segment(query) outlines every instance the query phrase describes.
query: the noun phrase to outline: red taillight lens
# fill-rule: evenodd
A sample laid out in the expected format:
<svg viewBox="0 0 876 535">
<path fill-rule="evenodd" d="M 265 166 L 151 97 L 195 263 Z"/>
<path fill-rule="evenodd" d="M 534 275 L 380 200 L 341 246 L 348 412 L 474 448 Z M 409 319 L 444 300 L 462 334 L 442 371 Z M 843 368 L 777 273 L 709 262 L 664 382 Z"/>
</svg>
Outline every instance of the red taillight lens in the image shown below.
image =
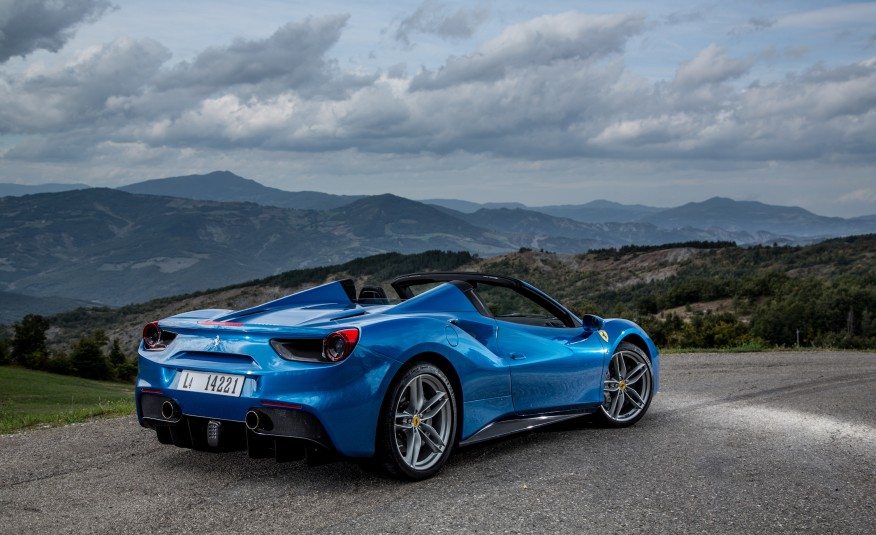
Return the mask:
<svg viewBox="0 0 876 535">
<path fill-rule="evenodd" d="M 354 349 L 359 339 L 359 330 L 354 328 L 337 331 L 329 335 L 324 339 L 323 348 L 323 355 L 325 359 L 331 362 L 338 362 L 344 359 L 350 355 Z"/>
<path fill-rule="evenodd" d="M 145 350 L 154 351 L 159 351 L 164 350 L 169 343 L 176 337 L 177 334 L 161 330 L 157 321 L 146 325 L 143 330 L 143 342 Z"/>
</svg>

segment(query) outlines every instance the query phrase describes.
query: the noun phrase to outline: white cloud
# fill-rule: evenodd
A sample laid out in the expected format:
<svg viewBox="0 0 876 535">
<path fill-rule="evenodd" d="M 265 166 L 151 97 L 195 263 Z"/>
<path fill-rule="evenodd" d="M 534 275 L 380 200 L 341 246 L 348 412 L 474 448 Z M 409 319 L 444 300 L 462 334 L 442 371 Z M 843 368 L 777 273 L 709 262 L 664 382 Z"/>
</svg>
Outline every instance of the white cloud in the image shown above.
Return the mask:
<svg viewBox="0 0 876 535">
<path fill-rule="evenodd" d="M 18 78 L 3 77 L 0 82 L 0 133 L 24 133 L 57 132 L 88 125 L 95 127 L 110 116 L 123 117 L 128 112 L 120 100 L 144 93 L 164 62 L 170 58 L 170 52 L 159 43 L 150 39 L 137 40 L 123 38 L 87 51 L 62 67 L 53 69 L 32 69 Z"/>
<path fill-rule="evenodd" d="M 6 134 L 0 162 L 39 165 L 77 161 L 118 169 L 126 162 L 160 167 L 159 162 L 222 162 L 226 168 L 247 158 L 312 159 L 328 170 L 349 166 L 388 168 L 401 161 L 488 161 L 505 169 L 517 169 L 514 162 L 552 168 L 544 162 L 603 162 L 627 165 L 684 160 L 701 167 L 739 169 L 803 161 L 872 165 L 876 154 L 876 59 L 816 66 L 766 82 L 751 80 L 753 57 L 738 57 L 719 45 L 710 45 L 677 67 L 674 78 L 654 81 L 640 77 L 625 64 L 625 49 L 646 27 L 639 14 L 593 15 L 566 13 L 543 16 L 508 26 L 495 37 L 467 52 L 449 57 L 442 66 L 411 76 L 400 69 L 381 75 L 337 61 L 330 56 L 348 21 L 345 15 L 318 17 L 283 25 L 269 35 L 207 48 L 185 62 L 172 63 L 169 50 L 154 40 L 124 38 L 85 51 L 58 68 L 31 65 L 20 73 L 0 75 L 0 134 Z"/>
<path fill-rule="evenodd" d="M 24 57 L 36 50 L 44 49 L 54 52 L 58 51 L 73 37 L 75 30 L 81 23 L 94 21 L 111 8 L 109 2 L 102 0 L 0 0 L 0 64 L 16 56 Z"/>
<path fill-rule="evenodd" d="M 876 3 L 870 2 L 864 3 L 854 3 L 798 12 L 781 17 L 776 22 L 775 26 L 780 28 L 785 27 L 807 28 L 836 26 L 844 24 L 876 24 Z"/>
<path fill-rule="evenodd" d="M 482 5 L 471 8 L 459 8 L 454 10 L 451 6 L 436 0 L 425 0 L 415 11 L 400 21 L 395 31 L 395 38 L 406 45 L 410 45 L 410 38 L 412 34 L 430 34 L 449 39 L 460 39 L 472 37 L 477 30 L 489 17 L 490 11 L 487 6 Z"/>
<path fill-rule="evenodd" d="M 726 50 L 712 43 L 706 48 L 702 50 L 690 61 L 682 64 L 677 71 L 674 83 L 679 86 L 689 88 L 694 88 L 702 85 L 719 83 L 740 77 L 746 73 L 754 62 L 750 59 L 735 59 L 728 56 Z"/>
<path fill-rule="evenodd" d="M 230 45 L 207 48 L 191 61 L 178 64 L 166 73 L 159 85 L 162 89 L 181 87 L 196 87 L 205 89 L 209 92 L 243 84 L 253 85 L 280 79 L 284 87 L 293 87 L 325 81 L 326 62 L 325 53 L 337 42 L 348 19 L 348 15 L 335 15 L 284 24 L 267 39 L 253 40 L 236 39 Z"/>
<path fill-rule="evenodd" d="M 571 12 L 554 15 L 545 15 L 526 22 L 509 26 L 497 37 L 489 41 L 469 55 L 449 58 L 443 67 L 436 72 L 423 72 L 414 77 L 411 83 L 411 90 L 425 90 L 446 88 L 458 84 L 501 79 L 508 70 L 549 64 L 562 60 L 592 60 L 621 52 L 628 39 L 641 31 L 645 17 L 636 14 L 602 15 L 597 16 Z"/>
</svg>

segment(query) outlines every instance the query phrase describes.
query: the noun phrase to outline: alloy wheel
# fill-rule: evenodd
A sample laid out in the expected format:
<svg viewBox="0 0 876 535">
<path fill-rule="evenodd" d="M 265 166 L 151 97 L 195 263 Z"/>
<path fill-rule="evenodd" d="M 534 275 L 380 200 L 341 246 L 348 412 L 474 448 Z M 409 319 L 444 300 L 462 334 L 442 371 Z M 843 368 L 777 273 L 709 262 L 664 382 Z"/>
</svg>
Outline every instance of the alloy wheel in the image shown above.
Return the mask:
<svg viewBox="0 0 876 535">
<path fill-rule="evenodd" d="M 429 373 L 423 373 L 412 378 L 403 389 L 395 408 L 395 445 L 404 463 L 415 471 L 427 470 L 439 462 L 450 441 L 453 428 L 453 412 L 446 386 L 439 378 Z"/>
<path fill-rule="evenodd" d="M 621 349 L 614 354 L 609 364 L 604 383 L 604 402 L 601 407 L 602 413 L 611 421 L 619 423 L 627 422 L 636 418 L 647 408 L 652 392 L 652 384 L 651 369 L 646 357 L 637 352 Z"/>
</svg>

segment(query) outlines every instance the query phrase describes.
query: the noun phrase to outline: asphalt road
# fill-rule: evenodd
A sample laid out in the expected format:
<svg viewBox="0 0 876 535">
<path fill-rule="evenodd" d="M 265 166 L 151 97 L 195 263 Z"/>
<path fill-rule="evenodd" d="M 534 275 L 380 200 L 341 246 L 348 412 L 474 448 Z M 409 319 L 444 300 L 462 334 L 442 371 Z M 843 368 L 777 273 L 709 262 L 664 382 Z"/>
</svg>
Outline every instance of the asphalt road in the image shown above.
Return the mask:
<svg viewBox="0 0 876 535">
<path fill-rule="evenodd" d="M 0 437 L 0 533 L 72 532 L 390 532 L 693 532 L 823 532 L 874 533 L 876 526 L 876 353 L 783 353 L 665 355 L 662 389 L 645 418 L 632 428 L 621 430 L 599 429 L 584 421 L 565 423 L 528 434 L 459 451 L 436 478 L 413 484 L 377 478 L 346 461 L 317 467 L 249 459 L 243 454 L 213 455 L 158 445 L 153 432 L 139 428 L 133 418 L 111 419 Z"/>
</svg>

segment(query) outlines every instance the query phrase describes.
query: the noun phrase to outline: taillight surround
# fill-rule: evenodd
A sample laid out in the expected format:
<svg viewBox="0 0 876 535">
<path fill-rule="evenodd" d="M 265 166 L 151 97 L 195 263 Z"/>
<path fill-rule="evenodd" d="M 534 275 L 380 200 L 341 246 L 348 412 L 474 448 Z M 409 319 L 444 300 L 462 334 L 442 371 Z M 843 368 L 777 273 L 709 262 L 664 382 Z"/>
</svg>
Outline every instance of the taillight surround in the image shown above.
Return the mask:
<svg viewBox="0 0 876 535">
<path fill-rule="evenodd" d="M 148 323 L 144 328 L 142 336 L 143 346 L 146 351 L 163 351 L 177 336 L 175 333 L 161 329 L 157 321 Z"/>
<path fill-rule="evenodd" d="M 356 328 L 349 328 L 340 330 L 330 334 L 324 339 L 323 346 L 323 357 L 332 362 L 339 362 L 345 359 L 351 354 L 358 342 L 359 338 L 359 330 Z"/>
<path fill-rule="evenodd" d="M 361 334 L 357 328 L 348 328 L 333 332 L 321 339 L 317 338 L 291 339 L 271 339 L 270 344 L 280 357 L 292 361 L 326 363 L 339 363 L 351 355 L 358 342 Z"/>
</svg>

